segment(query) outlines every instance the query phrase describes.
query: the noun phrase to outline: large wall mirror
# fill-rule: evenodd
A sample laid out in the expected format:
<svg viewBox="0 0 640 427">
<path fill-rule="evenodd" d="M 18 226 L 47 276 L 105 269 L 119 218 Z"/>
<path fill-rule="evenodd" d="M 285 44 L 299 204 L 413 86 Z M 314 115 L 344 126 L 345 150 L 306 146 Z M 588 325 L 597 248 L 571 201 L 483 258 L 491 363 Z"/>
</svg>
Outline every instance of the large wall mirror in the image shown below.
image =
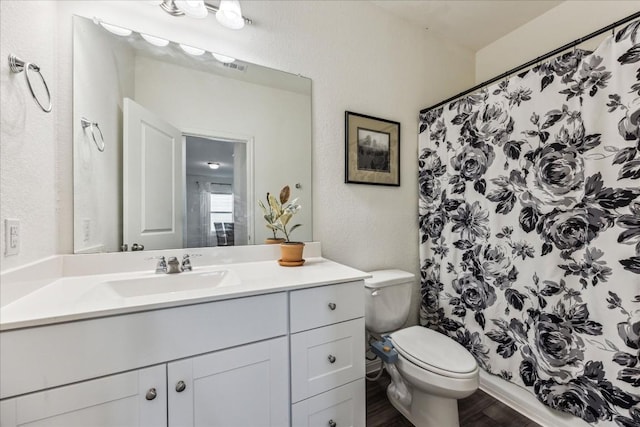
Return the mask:
<svg viewBox="0 0 640 427">
<path fill-rule="evenodd" d="M 304 225 L 295 231 L 294 240 L 311 241 L 311 81 L 307 78 L 218 55 L 149 35 L 126 31 L 97 20 L 74 16 L 73 94 L 74 122 L 74 249 L 75 253 L 108 252 L 137 249 L 161 249 L 260 244 L 271 236 L 256 201 L 288 184 L 303 208 L 296 216 L 295 221 Z"/>
</svg>

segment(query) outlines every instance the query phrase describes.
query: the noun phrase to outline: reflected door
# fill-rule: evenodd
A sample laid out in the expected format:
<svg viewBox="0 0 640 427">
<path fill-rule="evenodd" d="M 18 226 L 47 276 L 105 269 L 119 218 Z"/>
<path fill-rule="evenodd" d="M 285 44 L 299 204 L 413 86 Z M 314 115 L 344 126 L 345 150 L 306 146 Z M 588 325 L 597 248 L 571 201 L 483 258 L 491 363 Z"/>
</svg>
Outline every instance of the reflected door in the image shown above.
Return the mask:
<svg viewBox="0 0 640 427">
<path fill-rule="evenodd" d="M 163 119 L 130 99 L 125 97 L 123 104 L 123 242 L 130 247 L 135 243 L 144 245 L 145 249 L 160 249 L 181 247 L 183 240 L 184 192 L 184 152 L 181 132 Z"/>
</svg>

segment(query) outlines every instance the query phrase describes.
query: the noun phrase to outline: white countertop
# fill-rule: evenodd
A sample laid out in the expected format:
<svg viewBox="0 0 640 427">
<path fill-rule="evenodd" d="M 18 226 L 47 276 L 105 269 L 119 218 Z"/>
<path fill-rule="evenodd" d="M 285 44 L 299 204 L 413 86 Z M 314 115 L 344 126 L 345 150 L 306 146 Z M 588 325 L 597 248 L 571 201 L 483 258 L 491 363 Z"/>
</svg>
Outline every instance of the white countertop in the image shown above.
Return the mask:
<svg viewBox="0 0 640 427">
<path fill-rule="evenodd" d="M 318 256 L 307 258 L 303 267 L 282 267 L 274 260 L 197 266 L 196 262 L 192 272 L 179 273 L 180 277 L 195 276 L 223 271 L 232 279 L 214 287 L 144 295 L 125 298 L 111 291 L 105 284 L 124 280 L 147 279 L 164 279 L 148 269 L 118 273 L 82 275 L 64 275 L 47 280 L 39 279 L 33 290 L 0 307 L 0 331 L 72 321 L 194 304 L 309 287 L 361 280 L 370 277 L 368 274 Z"/>
</svg>

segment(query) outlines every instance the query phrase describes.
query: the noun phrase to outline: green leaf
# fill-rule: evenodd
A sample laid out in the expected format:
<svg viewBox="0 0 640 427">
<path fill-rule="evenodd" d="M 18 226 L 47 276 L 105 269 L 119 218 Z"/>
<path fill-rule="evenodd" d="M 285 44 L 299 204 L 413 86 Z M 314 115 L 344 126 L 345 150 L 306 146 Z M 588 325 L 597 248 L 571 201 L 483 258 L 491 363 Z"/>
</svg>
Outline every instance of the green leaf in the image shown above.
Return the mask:
<svg viewBox="0 0 640 427">
<path fill-rule="evenodd" d="M 272 209 L 275 213 L 276 218 L 281 217 L 282 213 L 281 207 L 277 199 L 271 194 L 269 194 L 268 198 L 269 204 Z"/>
<path fill-rule="evenodd" d="M 281 226 L 286 227 L 287 224 L 293 215 L 289 212 L 284 212 L 283 214 L 279 216 L 278 221 L 283 225 Z"/>
</svg>

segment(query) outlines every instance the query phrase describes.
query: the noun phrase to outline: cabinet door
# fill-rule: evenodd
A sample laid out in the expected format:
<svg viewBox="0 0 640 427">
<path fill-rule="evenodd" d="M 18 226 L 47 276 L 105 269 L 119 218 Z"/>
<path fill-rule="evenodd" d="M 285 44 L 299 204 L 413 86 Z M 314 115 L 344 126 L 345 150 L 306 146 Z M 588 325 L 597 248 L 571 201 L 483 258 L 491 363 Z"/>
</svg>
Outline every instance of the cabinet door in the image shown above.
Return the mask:
<svg viewBox="0 0 640 427">
<path fill-rule="evenodd" d="M 6 400 L 0 403 L 0 426 L 5 427 L 28 426 L 32 427 L 39 426 L 83 427 L 140 426 L 157 427 L 166 426 L 166 364 L 69 385 Z"/>
<path fill-rule="evenodd" d="M 246 426 L 256 427 L 267 426 L 289 426 L 288 355 L 287 337 L 283 337 L 257 343 L 220 351 L 168 364 L 168 409 L 170 427 L 187 426 L 209 426 L 213 427 Z"/>
</svg>

